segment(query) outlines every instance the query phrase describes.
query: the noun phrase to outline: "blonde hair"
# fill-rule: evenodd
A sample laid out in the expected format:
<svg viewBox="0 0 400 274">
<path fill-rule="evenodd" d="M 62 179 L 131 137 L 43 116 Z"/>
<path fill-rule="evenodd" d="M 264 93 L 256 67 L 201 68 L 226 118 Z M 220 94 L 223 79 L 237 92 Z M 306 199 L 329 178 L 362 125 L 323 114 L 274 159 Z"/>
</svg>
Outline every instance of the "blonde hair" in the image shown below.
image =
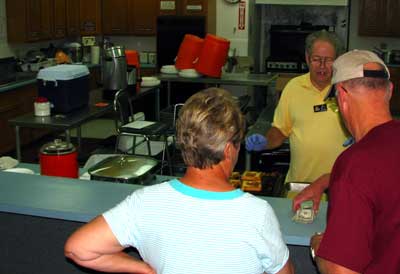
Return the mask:
<svg viewBox="0 0 400 274">
<path fill-rule="evenodd" d="M 239 146 L 244 137 L 245 125 L 245 121 L 238 105 L 230 93 L 225 90 L 218 88 L 208 88 L 197 93 L 190 97 L 181 109 L 177 120 L 176 129 L 177 143 L 182 152 L 183 159 L 186 165 L 202 169 L 211 167 L 224 159 L 224 151 L 226 144 L 230 142 L 235 146 Z"/>
</svg>

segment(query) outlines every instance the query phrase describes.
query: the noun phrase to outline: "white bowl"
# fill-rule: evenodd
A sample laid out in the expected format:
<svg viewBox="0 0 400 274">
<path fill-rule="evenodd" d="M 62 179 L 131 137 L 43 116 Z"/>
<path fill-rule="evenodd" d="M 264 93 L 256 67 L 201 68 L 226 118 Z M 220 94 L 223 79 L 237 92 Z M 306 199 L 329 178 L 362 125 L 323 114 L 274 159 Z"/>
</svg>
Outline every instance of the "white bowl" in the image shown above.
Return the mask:
<svg viewBox="0 0 400 274">
<path fill-rule="evenodd" d="M 162 66 L 160 71 L 161 73 L 170 74 L 177 74 L 178 72 L 177 67 L 176 69 L 175 65 L 166 65 Z"/>
<path fill-rule="evenodd" d="M 156 77 L 142 77 L 142 79 L 141 86 L 144 87 L 149 87 L 156 86 L 160 84 L 160 80 Z"/>
<path fill-rule="evenodd" d="M 33 170 L 25 168 L 12 168 L 3 170 L 5 172 L 13 172 L 17 173 L 30 174 L 35 174 L 35 172 Z"/>
<path fill-rule="evenodd" d="M 184 69 L 178 72 L 179 76 L 186 78 L 197 78 L 202 76 L 203 75 L 199 73 L 194 69 Z"/>
</svg>

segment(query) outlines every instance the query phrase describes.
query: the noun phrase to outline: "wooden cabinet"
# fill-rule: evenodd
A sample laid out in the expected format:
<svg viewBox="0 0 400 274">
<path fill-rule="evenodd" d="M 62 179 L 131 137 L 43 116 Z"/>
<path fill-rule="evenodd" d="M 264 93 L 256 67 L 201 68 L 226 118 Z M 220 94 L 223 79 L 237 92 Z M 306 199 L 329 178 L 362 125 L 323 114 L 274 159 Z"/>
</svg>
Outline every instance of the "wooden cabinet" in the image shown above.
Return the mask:
<svg viewBox="0 0 400 274">
<path fill-rule="evenodd" d="M 80 35 L 94 35 L 101 34 L 101 0 L 79 0 L 79 13 Z"/>
<path fill-rule="evenodd" d="M 54 0 L 54 33 L 53 37 L 57 39 L 63 38 L 65 37 L 67 33 L 67 28 L 66 30 L 67 25 L 66 10 L 66 1 L 68 0 Z"/>
<path fill-rule="evenodd" d="M 103 33 L 109 35 L 123 35 L 127 34 L 140 35 L 154 35 L 156 32 L 156 18 L 158 14 L 158 0 L 149 0 L 145 1 L 139 0 L 103 0 L 102 15 L 103 29 Z"/>
<path fill-rule="evenodd" d="M 53 37 L 54 23 L 54 4 L 53 0 L 7 0 L 6 3 L 7 25 L 8 42 L 31 42 L 52 39 Z"/>
<path fill-rule="evenodd" d="M 130 32 L 136 35 L 155 35 L 156 31 L 156 20 L 158 13 L 158 0 L 149 0 L 145 1 L 141 0 L 133 0 L 131 2 L 130 11 L 133 16 L 130 25 Z"/>
<path fill-rule="evenodd" d="M 358 31 L 359 35 L 366 36 L 379 36 L 396 37 L 400 37 L 400 26 L 398 25 L 397 18 L 400 13 L 400 1 L 396 0 L 360 0 L 359 5 L 359 27 Z"/>
<path fill-rule="evenodd" d="M 80 0 L 67 0 L 66 5 L 66 22 L 67 26 L 66 28 L 67 36 L 73 37 L 74 36 L 79 36 L 80 34 L 80 15 L 79 11 L 80 5 Z"/>
<path fill-rule="evenodd" d="M 130 17 L 132 16 L 129 12 L 130 0 L 103 0 L 102 5 L 102 13 L 103 33 L 108 35 L 129 34 L 129 29 Z"/>
<path fill-rule="evenodd" d="M 0 141 L 0 153 L 7 152 L 15 148 L 15 128 L 9 125 L 8 120 L 27 113 L 33 112 L 33 105 L 34 101 L 37 96 L 37 92 L 36 83 L 31 85 L 25 86 L 17 89 L 0 93 L 0 127 L 2 130 Z M 28 129 L 24 129 L 20 131 L 21 135 L 21 143 L 24 144 L 30 141 L 36 137 L 37 139 L 38 135 L 37 130 Z"/>
</svg>

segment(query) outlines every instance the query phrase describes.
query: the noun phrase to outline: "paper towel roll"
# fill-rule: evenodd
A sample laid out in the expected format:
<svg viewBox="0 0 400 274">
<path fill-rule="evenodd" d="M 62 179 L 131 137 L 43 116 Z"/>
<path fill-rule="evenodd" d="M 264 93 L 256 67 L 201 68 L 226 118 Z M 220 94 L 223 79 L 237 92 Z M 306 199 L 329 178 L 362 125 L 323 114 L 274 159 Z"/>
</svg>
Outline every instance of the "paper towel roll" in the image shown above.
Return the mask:
<svg viewBox="0 0 400 274">
<path fill-rule="evenodd" d="M 91 49 L 91 63 L 94 64 L 99 64 L 100 52 L 100 47 L 98 46 L 92 46 Z"/>
</svg>

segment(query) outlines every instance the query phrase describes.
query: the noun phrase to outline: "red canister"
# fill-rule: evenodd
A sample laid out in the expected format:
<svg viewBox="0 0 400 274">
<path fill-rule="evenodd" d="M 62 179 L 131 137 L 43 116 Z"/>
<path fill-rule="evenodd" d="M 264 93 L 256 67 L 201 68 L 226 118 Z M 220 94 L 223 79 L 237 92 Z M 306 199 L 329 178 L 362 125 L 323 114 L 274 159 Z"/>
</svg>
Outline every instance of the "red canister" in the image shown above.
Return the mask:
<svg viewBox="0 0 400 274">
<path fill-rule="evenodd" d="M 230 41 L 221 37 L 215 36 L 216 35 L 207 34 L 205 38 L 204 42 L 198 61 L 195 66 L 196 71 L 204 75 L 217 78 L 221 77 L 222 72 L 221 70 L 225 63 L 226 62 L 230 45 Z"/>
<path fill-rule="evenodd" d="M 197 36 L 190 34 L 186 34 L 183 40 L 180 45 L 176 59 L 175 66 L 176 68 L 180 70 L 185 69 L 192 69 L 197 61 L 198 58 L 202 49 L 204 40 L 201 38 Z"/>
<path fill-rule="evenodd" d="M 54 141 L 46 144 L 41 147 L 39 156 L 40 162 L 40 167 L 41 175 L 54 176 L 76 178 L 78 178 L 79 173 L 79 169 L 77 157 L 77 152 L 73 144 L 63 141 L 59 139 L 55 139 Z"/>
</svg>

